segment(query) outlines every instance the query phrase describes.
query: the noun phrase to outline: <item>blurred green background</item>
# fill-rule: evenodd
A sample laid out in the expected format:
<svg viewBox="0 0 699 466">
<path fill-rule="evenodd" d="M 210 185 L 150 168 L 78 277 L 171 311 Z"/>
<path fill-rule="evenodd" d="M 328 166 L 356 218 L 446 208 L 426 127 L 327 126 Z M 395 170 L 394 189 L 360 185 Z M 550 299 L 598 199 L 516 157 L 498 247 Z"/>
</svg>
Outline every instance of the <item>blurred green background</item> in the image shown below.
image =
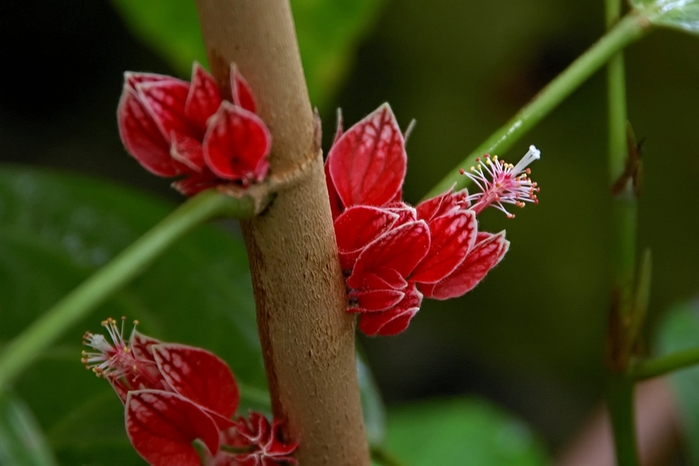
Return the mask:
<svg viewBox="0 0 699 466">
<path fill-rule="evenodd" d="M 535 427 L 554 451 L 561 446 L 600 398 L 604 382 L 603 351 L 610 290 L 611 217 L 606 158 L 606 95 L 604 73 L 597 73 L 508 153 L 499 155 L 514 163 L 532 143 L 542 150 L 542 159 L 532 166 L 532 178 L 541 185 L 540 204 L 517 212 L 517 219 L 509 220 L 495 210 L 483 213 L 479 227 L 490 232 L 506 229 L 512 248 L 502 263 L 475 290 L 461 299 L 444 302 L 426 301 L 408 331 L 396 337 L 360 340 L 387 404 L 393 405 L 426 397 L 477 394 L 498 402 Z M 471 0 L 386 0 L 379 2 L 339 2 L 324 15 L 319 0 L 291 1 L 296 11 L 314 11 L 297 20 L 304 61 L 314 72 L 308 76 L 314 103 L 321 109 L 326 150 L 334 132 L 335 107 L 342 107 L 347 126 L 388 100 L 404 128 L 415 117 L 417 125 L 408 143 L 409 164 L 404 196 L 414 204 L 449 170 L 604 33 L 602 0 L 502 0 L 496 3 Z M 153 178 L 125 153 L 118 138 L 115 115 L 124 70 L 152 71 L 188 77 L 189 61 L 166 53 L 146 37 L 138 24 L 126 23 L 130 3 L 87 0 L 2 2 L 0 12 L 0 161 L 83 173 L 152 192 L 168 200 L 182 201 L 166 180 Z M 694 198 L 699 177 L 699 41 L 693 36 L 657 30 L 626 53 L 629 117 L 638 138 L 644 138 L 644 190 L 639 213 L 639 246 L 652 248 L 654 259 L 650 322 L 652 326 L 672 304 L 694 297 L 699 290 L 699 243 L 694 239 L 699 226 Z M 326 49 L 305 44 L 323 43 L 322 37 L 336 37 Z M 344 16 L 358 19 L 343 30 Z M 334 56 L 332 43 L 344 53 Z"/>
</svg>

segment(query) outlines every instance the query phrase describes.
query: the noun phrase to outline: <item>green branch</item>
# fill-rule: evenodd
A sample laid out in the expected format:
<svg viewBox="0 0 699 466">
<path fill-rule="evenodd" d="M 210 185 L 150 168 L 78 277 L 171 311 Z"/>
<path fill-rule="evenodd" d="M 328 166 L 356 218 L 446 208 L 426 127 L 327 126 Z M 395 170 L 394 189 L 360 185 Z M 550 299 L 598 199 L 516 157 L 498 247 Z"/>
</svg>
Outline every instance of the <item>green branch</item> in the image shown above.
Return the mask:
<svg viewBox="0 0 699 466">
<path fill-rule="evenodd" d="M 629 370 L 629 375 L 633 380 L 639 381 L 665 375 L 669 373 L 694 366 L 699 364 L 699 348 L 690 348 L 692 349 L 683 350 L 672 354 L 643 361 L 632 364 Z"/>
<path fill-rule="evenodd" d="M 0 390 L 5 387 L 36 359 L 69 328 L 140 273 L 173 244 L 197 226 L 215 217 L 226 215 L 237 218 L 245 218 L 253 216 L 261 210 L 261 204 L 266 204 L 268 196 L 256 198 L 252 195 L 241 197 L 232 197 L 214 190 L 207 190 L 190 199 L 66 296 L 9 343 L 0 354 Z"/>
<path fill-rule="evenodd" d="M 634 466 L 638 464 L 635 427 L 634 402 L 634 382 L 623 375 L 615 375 L 610 379 L 607 394 L 607 401 L 610 414 L 616 453 L 617 466 Z"/>
<path fill-rule="evenodd" d="M 610 321 L 617 319 L 616 323 L 611 324 L 608 342 L 613 371 L 627 369 L 629 354 L 633 348 L 632 334 L 637 334 L 640 321 L 629 323 L 634 307 L 634 280 L 636 257 L 637 205 L 637 194 L 635 189 L 636 175 L 632 161 L 637 162 L 636 155 L 629 146 L 629 141 L 634 139 L 627 134 L 627 114 L 624 57 L 621 49 L 611 57 L 607 66 L 609 168 L 610 184 L 614 198 L 614 264 L 615 270 Z M 621 466 L 636 466 L 638 462 L 638 451 L 636 438 L 634 400 L 634 382 L 623 374 L 612 374 L 607 395 L 612 426 L 617 464 Z M 605 0 L 605 21 L 610 34 L 620 22 L 622 4 L 621 0 Z M 639 309 L 635 317 L 640 318 L 642 314 Z M 646 264 L 650 267 L 650 255 Z"/>
<path fill-rule="evenodd" d="M 428 197 L 435 196 L 448 189 L 456 182 L 457 189 L 465 187 L 469 178 L 459 175 L 459 168 L 467 169 L 475 163 L 475 159 L 486 153 L 501 154 L 508 150 L 520 138 L 547 115 L 614 55 L 631 43 L 639 39 L 649 30 L 646 18 L 632 12 L 627 16 L 543 89 L 530 103 L 523 108 L 510 120 L 500 128 L 463 160 L 425 196 Z"/>
</svg>

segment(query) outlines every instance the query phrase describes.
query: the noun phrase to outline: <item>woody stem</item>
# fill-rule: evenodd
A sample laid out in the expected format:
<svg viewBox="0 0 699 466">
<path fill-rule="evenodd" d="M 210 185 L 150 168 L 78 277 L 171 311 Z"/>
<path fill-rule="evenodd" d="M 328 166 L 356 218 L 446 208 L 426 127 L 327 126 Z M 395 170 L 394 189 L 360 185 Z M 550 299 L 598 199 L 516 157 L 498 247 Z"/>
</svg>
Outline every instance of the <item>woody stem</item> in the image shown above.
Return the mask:
<svg viewBox="0 0 699 466">
<path fill-rule="evenodd" d="M 369 454 L 362 418 L 355 358 L 353 316 L 347 313 L 344 282 L 340 268 L 317 133 L 301 64 L 289 2 L 281 0 L 196 0 L 211 69 L 220 83 L 225 83 L 230 62 L 235 62 L 255 92 L 260 116 L 271 130 L 273 145 L 270 159 L 271 175 L 304 170 L 295 184 L 280 192 L 265 214 L 241 223 L 250 263 L 260 337 L 275 418 L 280 420 L 283 436 L 300 442 L 294 457 L 303 465 L 369 465 Z"/>
</svg>

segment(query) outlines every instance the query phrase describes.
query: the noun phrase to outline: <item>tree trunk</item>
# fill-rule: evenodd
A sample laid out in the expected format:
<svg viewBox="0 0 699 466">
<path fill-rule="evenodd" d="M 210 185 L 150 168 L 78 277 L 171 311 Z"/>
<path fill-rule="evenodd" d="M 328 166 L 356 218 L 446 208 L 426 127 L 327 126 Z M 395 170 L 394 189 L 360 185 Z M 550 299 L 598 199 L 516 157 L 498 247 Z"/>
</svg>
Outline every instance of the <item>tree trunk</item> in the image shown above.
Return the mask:
<svg viewBox="0 0 699 466">
<path fill-rule="evenodd" d="M 204 38 L 213 73 L 222 85 L 227 83 L 229 62 L 235 62 L 255 94 L 259 114 L 272 132 L 271 176 L 297 180 L 282 191 L 262 215 L 242 223 L 250 264 L 257 311 L 258 325 L 275 418 L 282 420 L 284 436 L 300 442 L 296 457 L 301 465 L 357 465 L 370 464 L 360 403 L 354 351 L 354 317 L 346 312 L 345 286 L 339 265 L 319 142 L 299 55 L 289 3 L 285 0 L 197 0 Z"/>
</svg>

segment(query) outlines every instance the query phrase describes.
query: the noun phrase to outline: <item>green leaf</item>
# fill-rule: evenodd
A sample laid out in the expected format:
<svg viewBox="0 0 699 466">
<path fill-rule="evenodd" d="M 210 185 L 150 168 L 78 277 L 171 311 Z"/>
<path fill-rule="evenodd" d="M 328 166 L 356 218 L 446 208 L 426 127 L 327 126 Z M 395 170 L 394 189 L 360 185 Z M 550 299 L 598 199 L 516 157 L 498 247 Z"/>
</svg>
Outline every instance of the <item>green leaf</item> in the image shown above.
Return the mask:
<svg viewBox="0 0 699 466">
<path fill-rule="evenodd" d="M 679 351 L 699 347 L 699 309 L 696 303 L 685 303 L 672 308 L 664 318 L 659 327 L 657 336 L 658 350 L 661 355 L 669 354 Z M 670 374 L 670 380 L 680 406 L 679 412 L 683 423 L 683 432 L 692 464 L 699 464 L 699 399 L 696 394 L 699 389 L 699 367 L 697 366 Z"/>
<path fill-rule="evenodd" d="M 181 241 L 154 263 L 152 267 L 69 332 L 17 381 L 15 389 L 31 407 L 61 462 L 65 464 L 142 464 L 128 442 L 123 426 L 123 408 L 108 384 L 84 369 L 81 364 L 81 337 L 85 330 L 100 331 L 99 322 L 109 316 L 140 320 L 140 331 L 157 338 L 198 346 L 214 351 L 228 362 L 241 384 L 241 410 L 252 408 L 268 410 L 265 376 L 256 328 L 254 308 L 244 247 L 241 240 L 213 227 L 201 227 Z M 173 206 L 127 189 L 78 177 L 19 169 L 1 169 L 0 174 L 0 347 L 64 295 L 169 213 Z"/>
<path fill-rule="evenodd" d="M 321 109 L 330 104 L 336 90 L 352 64 L 356 50 L 361 40 L 371 28 L 378 16 L 383 0 L 295 0 L 291 1 L 299 45 L 310 95 L 312 103 Z"/>
<path fill-rule="evenodd" d="M 176 71 L 182 78 L 189 79 L 193 62 L 197 61 L 206 67 L 207 59 L 197 13 L 195 1 L 190 0 L 113 0 L 112 2 L 123 17 L 134 35 L 162 56 Z"/>
<path fill-rule="evenodd" d="M 494 465 L 523 466 L 546 465 L 549 461 L 542 444 L 532 433 L 525 424 L 484 400 L 475 398 L 462 398 L 447 400 L 436 400 L 389 411 L 386 450 L 402 460 L 403 464 L 413 466 L 453 465 L 468 466 L 485 466 Z"/>
<path fill-rule="evenodd" d="M 1 392 L 0 397 L 0 464 L 20 466 L 52 466 L 57 464 L 54 459 L 38 426 L 30 410 L 22 401 L 6 392 Z"/>
<path fill-rule="evenodd" d="M 351 64 L 360 40 L 368 32 L 378 15 L 384 0 L 293 0 L 292 6 L 299 44 L 312 103 L 322 109 L 330 103 L 334 93 Z M 205 64 L 206 60 L 195 3 L 191 0 L 113 0 L 114 4 L 137 37 L 165 58 L 182 78 L 189 78 L 193 60 Z"/>
<path fill-rule="evenodd" d="M 645 15 L 652 24 L 678 29 L 695 34 L 699 34 L 699 0 L 631 0 L 632 5 L 643 14 Z"/>
</svg>

